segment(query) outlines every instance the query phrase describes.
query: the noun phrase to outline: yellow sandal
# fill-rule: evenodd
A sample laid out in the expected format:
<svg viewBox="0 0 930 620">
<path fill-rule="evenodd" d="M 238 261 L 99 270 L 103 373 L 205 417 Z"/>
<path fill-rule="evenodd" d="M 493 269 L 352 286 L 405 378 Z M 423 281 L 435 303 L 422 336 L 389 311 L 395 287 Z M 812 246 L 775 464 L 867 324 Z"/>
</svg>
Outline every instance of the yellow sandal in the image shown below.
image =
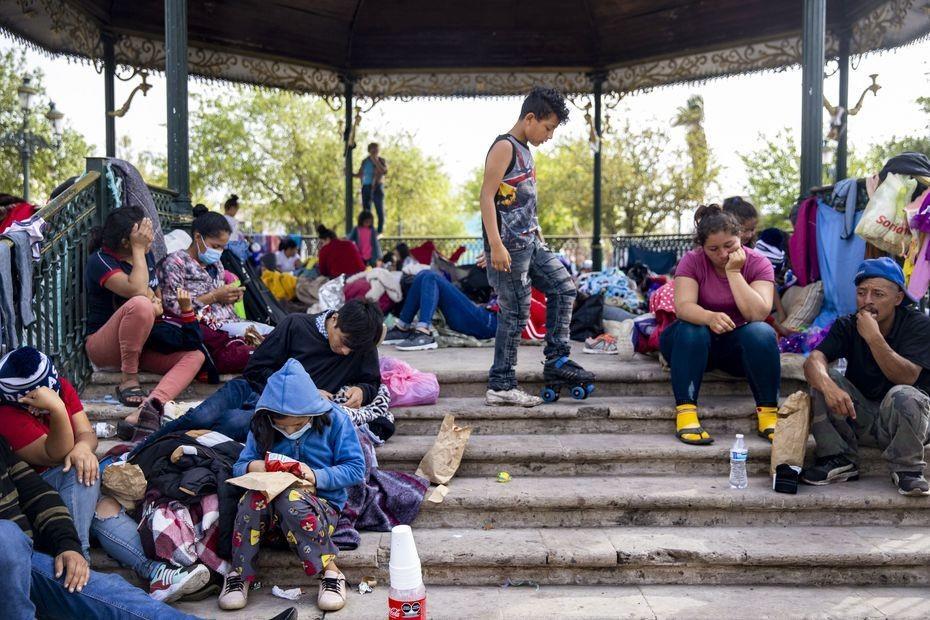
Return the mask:
<svg viewBox="0 0 930 620">
<path fill-rule="evenodd" d="M 692 445 L 708 445 L 713 444 L 714 440 L 707 431 L 702 428 L 697 416 L 697 407 L 693 404 L 684 404 L 676 407 L 677 416 L 676 421 L 676 437 L 685 444 Z"/>
<path fill-rule="evenodd" d="M 758 435 L 766 440 L 773 441 L 777 419 L 777 407 L 765 406 L 757 406 L 756 408 L 758 427 Z"/>
</svg>

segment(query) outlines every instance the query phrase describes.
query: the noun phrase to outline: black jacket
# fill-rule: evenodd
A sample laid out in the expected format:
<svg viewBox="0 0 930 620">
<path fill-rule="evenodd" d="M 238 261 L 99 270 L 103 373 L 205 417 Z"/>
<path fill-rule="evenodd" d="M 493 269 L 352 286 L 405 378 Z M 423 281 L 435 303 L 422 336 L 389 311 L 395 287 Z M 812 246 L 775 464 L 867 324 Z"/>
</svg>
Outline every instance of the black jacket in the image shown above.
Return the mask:
<svg viewBox="0 0 930 620">
<path fill-rule="evenodd" d="M 257 393 L 262 393 L 269 376 L 279 370 L 289 358 L 294 358 L 304 367 L 318 388 L 335 394 L 343 386 L 358 386 L 364 391 L 363 403 L 368 404 L 375 398 L 381 383 L 379 361 L 377 349 L 361 353 L 352 353 L 346 356 L 335 353 L 317 327 L 316 322 L 318 315 L 293 314 L 287 316 L 265 339 L 252 355 L 242 375 Z"/>
<path fill-rule="evenodd" d="M 229 560 L 231 552 L 231 538 L 241 489 L 225 483 L 232 475 L 232 468 L 244 446 L 218 433 L 207 433 L 203 431 L 178 432 L 167 434 L 144 446 L 128 460 L 141 468 L 150 488 L 157 490 L 164 501 L 176 500 L 188 505 L 211 493 L 217 493 L 220 513 L 218 545 L 217 554 Z"/>
</svg>

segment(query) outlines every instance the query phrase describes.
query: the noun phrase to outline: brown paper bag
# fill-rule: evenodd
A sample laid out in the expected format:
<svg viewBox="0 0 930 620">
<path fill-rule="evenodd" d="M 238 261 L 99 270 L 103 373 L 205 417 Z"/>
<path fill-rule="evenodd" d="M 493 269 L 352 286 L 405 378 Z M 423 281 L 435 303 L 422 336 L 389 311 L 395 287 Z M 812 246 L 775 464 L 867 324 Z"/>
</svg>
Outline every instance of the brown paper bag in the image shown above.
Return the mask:
<svg viewBox="0 0 930 620">
<path fill-rule="evenodd" d="M 135 508 L 136 504 L 144 498 L 146 492 L 147 484 L 143 471 L 138 465 L 121 462 L 109 464 L 105 469 L 101 479 L 101 489 L 102 493 L 114 498 L 125 508 L 130 510 Z"/>
<path fill-rule="evenodd" d="M 308 488 L 312 493 L 316 492 L 315 485 L 309 481 L 295 476 L 288 472 L 252 472 L 226 481 L 229 483 L 250 490 L 262 492 L 269 502 L 282 492 L 293 486 Z"/>
<path fill-rule="evenodd" d="M 779 410 L 773 441 L 771 456 L 770 473 L 774 473 L 776 467 L 781 464 L 785 464 L 803 467 L 807 443 L 810 430 L 810 398 L 808 394 L 798 391 L 787 398 Z"/>
<path fill-rule="evenodd" d="M 417 469 L 416 475 L 426 478 L 437 484 L 445 484 L 450 481 L 459 467 L 471 431 L 471 427 L 460 427 L 455 425 L 453 416 L 447 414 L 444 418 L 439 432 L 433 445 L 424 456 Z"/>
</svg>

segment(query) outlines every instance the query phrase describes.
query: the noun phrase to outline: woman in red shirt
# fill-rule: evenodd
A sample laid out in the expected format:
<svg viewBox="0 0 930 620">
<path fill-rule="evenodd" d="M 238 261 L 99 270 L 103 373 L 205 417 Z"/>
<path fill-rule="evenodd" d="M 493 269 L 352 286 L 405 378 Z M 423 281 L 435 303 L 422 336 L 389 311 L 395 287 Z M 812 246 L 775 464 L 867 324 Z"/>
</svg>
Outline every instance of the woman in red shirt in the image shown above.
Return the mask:
<svg viewBox="0 0 930 620">
<path fill-rule="evenodd" d="M 331 279 L 342 275 L 351 276 L 365 270 L 365 265 L 360 252 L 356 244 L 350 241 L 338 238 L 334 232 L 321 224 L 316 228 L 321 244 L 318 265 L 320 274 Z"/>
</svg>

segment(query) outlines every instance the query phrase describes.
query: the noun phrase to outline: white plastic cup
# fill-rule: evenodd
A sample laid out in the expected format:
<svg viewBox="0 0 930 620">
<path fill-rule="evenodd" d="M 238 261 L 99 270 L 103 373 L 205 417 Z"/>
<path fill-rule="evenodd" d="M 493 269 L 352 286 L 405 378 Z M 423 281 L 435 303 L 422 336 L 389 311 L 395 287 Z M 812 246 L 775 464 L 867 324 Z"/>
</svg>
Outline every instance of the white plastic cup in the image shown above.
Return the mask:
<svg viewBox="0 0 930 620">
<path fill-rule="evenodd" d="M 390 588 L 398 590 L 413 590 L 423 585 L 421 566 L 414 539 L 412 530 L 409 525 L 399 525 L 391 529 L 391 551 L 389 567 L 390 581 Z"/>
</svg>

